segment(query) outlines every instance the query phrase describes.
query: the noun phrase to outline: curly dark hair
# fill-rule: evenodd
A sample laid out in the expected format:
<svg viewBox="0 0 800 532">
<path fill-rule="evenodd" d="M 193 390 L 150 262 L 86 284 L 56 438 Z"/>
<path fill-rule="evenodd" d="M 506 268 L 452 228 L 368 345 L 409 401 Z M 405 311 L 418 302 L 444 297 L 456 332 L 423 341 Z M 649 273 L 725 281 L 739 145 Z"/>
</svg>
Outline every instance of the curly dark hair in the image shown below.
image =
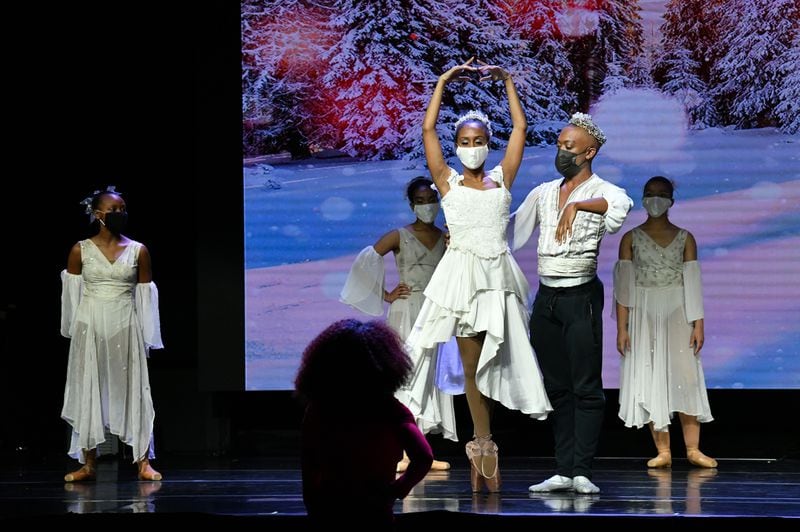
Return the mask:
<svg viewBox="0 0 800 532">
<path fill-rule="evenodd" d="M 342 396 L 358 396 L 362 402 L 374 398 L 390 396 L 405 383 L 413 366 L 397 333 L 385 323 L 378 321 L 361 322 L 355 319 L 345 319 L 333 323 L 318 335 L 305 349 L 295 383 L 296 392 L 301 398 L 311 401 L 333 400 Z"/>
</svg>

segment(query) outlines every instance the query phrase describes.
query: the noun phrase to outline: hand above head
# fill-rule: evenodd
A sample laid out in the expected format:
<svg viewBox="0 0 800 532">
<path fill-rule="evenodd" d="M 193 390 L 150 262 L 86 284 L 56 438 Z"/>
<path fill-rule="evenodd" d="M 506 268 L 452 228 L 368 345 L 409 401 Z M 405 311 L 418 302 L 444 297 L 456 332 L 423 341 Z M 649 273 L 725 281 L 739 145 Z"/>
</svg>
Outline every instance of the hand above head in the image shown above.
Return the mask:
<svg viewBox="0 0 800 532">
<path fill-rule="evenodd" d="M 490 65 L 480 60 L 477 61 L 480 65 L 477 69 L 480 75 L 479 81 L 485 81 L 490 80 L 495 81 L 508 79 L 511 75 L 501 67 L 494 65 Z"/>
<path fill-rule="evenodd" d="M 468 75 L 472 72 L 478 72 L 478 68 L 470 66 L 474 59 L 472 56 L 469 60 L 462 64 L 451 68 L 439 77 L 445 83 L 453 80 L 460 81 L 471 81 L 473 78 Z"/>
</svg>

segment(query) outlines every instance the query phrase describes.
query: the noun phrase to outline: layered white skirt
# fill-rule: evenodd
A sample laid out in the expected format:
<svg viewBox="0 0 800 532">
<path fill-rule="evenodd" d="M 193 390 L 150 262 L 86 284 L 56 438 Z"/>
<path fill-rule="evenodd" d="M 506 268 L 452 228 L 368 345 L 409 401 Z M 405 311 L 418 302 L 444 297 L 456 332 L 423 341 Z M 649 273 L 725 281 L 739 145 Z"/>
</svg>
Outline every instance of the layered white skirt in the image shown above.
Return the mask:
<svg viewBox="0 0 800 532">
<path fill-rule="evenodd" d="M 491 258 L 483 258 L 461 249 L 449 248 L 442 259 L 424 293 L 425 300 L 406 343 L 415 363 L 415 371 L 406 389 L 405 403 L 415 415 L 425 421 L 426 426 L 440 430 L 448 437 L 455 440 L 455 420 L 449 421 L 433 408 L 438 388 L 436 384 L 440 368 L 440 346 L 455 336 L 471 336 L 480 332 L 486 332 L 476 374 L 477 387 L 482 394 L 499 402 L 509 409 L 518 410 L 537 419 L 545 419 L 552 408 L 545 392 L 540 370 L 529 340 L 527 301 L 529 286 L 514 258 L 507 252 Z"/>
</svg>

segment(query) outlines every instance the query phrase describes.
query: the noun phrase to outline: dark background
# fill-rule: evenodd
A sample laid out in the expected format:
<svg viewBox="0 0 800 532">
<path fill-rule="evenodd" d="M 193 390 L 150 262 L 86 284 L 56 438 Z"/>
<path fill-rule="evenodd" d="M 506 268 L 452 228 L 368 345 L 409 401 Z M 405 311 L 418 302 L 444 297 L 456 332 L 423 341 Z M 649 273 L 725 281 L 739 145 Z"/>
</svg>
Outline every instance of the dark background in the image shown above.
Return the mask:
<svg viewBox="0 0 800 532">
<path fill-rule="evenodd" d="M 156 446 L 161 470 L 168 470 L 171 458 L 198 456 L 296 458 L 302 409 L 289 392 L 243 392 L 244 373 L 239 3 L 226 2 L 208 6 L 105 4 L 101 10 L 79 5 L 49 7 L 46 14 L 29 11 L 9 14 L 9 23 L 31 28 L 29 38 L 6 44 L 11 53 L 6 68 L 7 91 L 5 168 L 2 189 L 3 249 L 0 274 L 0 404 L 7 405 L 0 428 L 0 456 L 15 467 L 65 462 L 69 431 L 60 414 L 69 341 L 59 335 L 60 274 L 71 245 L 90 234 L 79 202 L 94 190 L 114 183 L 123 194 L 130 212 L 129 235 L 149 246 L 160 295 L 161 325 L 166 348 L 151 353 L 150 372 L 156 414 Z M 800 390 L 709 390 L 715 421 L 703 427 L 703 450 L 718 458 L 800 458 L 800 437 L 796 422 L 800 404 Z M 552 456 L 550 426 L 498 407 L 494 423 L 495 437 L 506 455 Z M 610 390 L 599 456 L 651 456 L 653 446 L 646 431 L 625 429 L 617 418 L 617 390 Z M 463 445 L 430 438 L 439 456 L 463 457 Z M 470 423 L 464 397 L 455 399 L 463 443 Z M 673 431 L 673 450 L 681 456 L 679 431 Z"/>
</svg>

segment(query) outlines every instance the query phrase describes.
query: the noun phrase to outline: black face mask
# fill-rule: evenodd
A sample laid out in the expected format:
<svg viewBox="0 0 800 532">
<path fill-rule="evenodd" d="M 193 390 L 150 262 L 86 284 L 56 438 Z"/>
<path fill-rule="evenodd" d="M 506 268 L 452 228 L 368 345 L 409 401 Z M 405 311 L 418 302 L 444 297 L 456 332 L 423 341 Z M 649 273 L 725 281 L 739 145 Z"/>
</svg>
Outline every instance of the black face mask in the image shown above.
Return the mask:
<svg viewBox="0 0 800 532">
<path fill-rule="evenodd" d="M 107 212 L 104 219 L 99 221 L 111 232 L 116 235 L 120 235 L 125 229 L 128 217 L 128 212 Z"/>
<path fill-rule="evenodd" d="M 586 165 L 588 161 L 585 159 L 583 163 L 579 165 L 574 162 L 580 154 L 576 154 L 566 150 L 559 149 L 555 161 L 555 166 L 558 172 L 565 178 L 569 179 L 575 176 Z"/>
</svg>

